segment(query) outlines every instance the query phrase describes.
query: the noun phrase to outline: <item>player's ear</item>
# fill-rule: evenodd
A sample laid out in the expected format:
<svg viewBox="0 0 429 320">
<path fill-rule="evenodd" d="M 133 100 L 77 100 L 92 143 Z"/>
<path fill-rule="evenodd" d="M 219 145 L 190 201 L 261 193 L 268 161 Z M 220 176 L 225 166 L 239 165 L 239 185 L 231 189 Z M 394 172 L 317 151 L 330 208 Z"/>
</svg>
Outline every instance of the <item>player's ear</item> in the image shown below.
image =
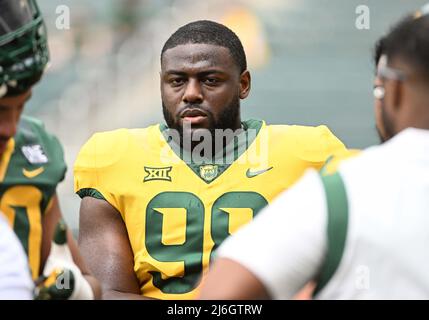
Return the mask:
<svg viewBox="0 0 429 320">
<path fill-rule="evenodd" d="M 245 99 L 249 95 L 251 87 L 251 76 L 249 71 L 247 70 L 245 70 L 240 76 L 240 91 L 239 95 L 240 99 Z"/>
<path fill-rule="evenodd" d="M 399 111 L 400 108 L 402 108 L 405 102 L 404 99 L 404 83 L 400 81 L 390 81 L 392 82 L 391 86 L 392 92 L 391 100 L 392 98 L 392 107 L 393 107 L 395 111 Z"/>
<path fill-rule="evenodd" d="M 385 103 L 385 108 L 390 109 L 391 112 L 397 112 L 400 108 L 402 106 L 403 100 L 403 91 L 402 93 L 403 87 L 402 89 L 403 84 L 399 81 L 395 80 L 387 80 L 384 85 L 386 94 L 384 99 Z"/>
</svg>

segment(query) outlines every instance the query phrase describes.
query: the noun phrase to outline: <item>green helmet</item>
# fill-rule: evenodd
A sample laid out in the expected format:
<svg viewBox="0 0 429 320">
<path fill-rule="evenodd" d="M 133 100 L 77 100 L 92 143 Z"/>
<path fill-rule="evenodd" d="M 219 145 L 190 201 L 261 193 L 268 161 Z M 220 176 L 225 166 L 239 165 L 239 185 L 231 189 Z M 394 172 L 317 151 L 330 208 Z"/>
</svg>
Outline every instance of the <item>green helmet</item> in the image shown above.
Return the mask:
<svg viewBox="0 0 429 320">
<path fill-rule="evenodd" d="M 49 54 L 47 42 L 47 31 L 41 13 L 35 0 L 0 0 L 0 98 L 6 95 L 10 96 L 19 94 L 26 91 L 39 81 L 49 60 Z"/>
</svg>

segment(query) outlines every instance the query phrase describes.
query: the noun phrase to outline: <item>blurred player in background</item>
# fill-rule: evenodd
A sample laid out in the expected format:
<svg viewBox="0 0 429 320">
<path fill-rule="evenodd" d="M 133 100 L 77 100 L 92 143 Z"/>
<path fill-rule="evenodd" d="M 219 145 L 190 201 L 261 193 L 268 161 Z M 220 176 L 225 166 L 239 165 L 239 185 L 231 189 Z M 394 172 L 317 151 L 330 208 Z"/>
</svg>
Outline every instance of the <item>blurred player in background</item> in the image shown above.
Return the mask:
<svg viewBox="0 0 429 320">
<path fill-rule="evenodd" d="M 278 194 L 296 181 L 308 167 L 320 169 L 329 156 L 345 149 L 344 145 L 324 126 L 310 127 L 279 125 L 268 125 L 259 120 L 242 121 L 240 115 L 240 101 L 249 95 L 251 83 L 244 50 L 238 37 L 227 27 L 211 21 L 195 21 L 180 28 L 166 41 L 161 54 L 160 85 L 165 124 L 131 130 L 124 129 L 96 134 L 81 149 L 75 164 L 75 188 L 81 199 L 79 247 L 91 270 L 102 283 L 105 298 L 131 298 L 190 299 L 197 295 L 202 276 L 206 271 L 214 251 L 224 239 L 250 220 Z M 235 132 L 234 135 L 217 140 L 219 132 Z M 208 151 L 197 161 L 203 151 Z"/>
<path fill-rule="evenodd" d="M 41 122 L 35 119 L 21 115 L 25 104 L 31 97 L 31 87 L 39 81 L 49 60 L 45 25 L 36 2 L 32 0 L 0 0 L 0 210 L 3 211 L 21 242 L 28 258 L 33 280 L 38 279 L 42 274 L 47 276 L 57 268 L 65 268 L 72 269 L 75 280 L 75 288 L 72 298 L 93 298 L 99 295 L 98 282 L 89 275 L 78 253 L 76 244 L 68 231 L 68 244 L 73 255 L 73 261 L 57 263 L 58 257 L 49 256 L 55 226 L 62 217 L 56 193 L 57 184 L 63 180 L 66 170 L 62 148 L 56 137 L 46 132 Z M 48 256 L 50 260 L 49 267 L 45 268 Z"/>
<path fill-rule="evenodd" d="M 341 164 L 337 173 L 322 177 L 312 169 L 295 186 L 283 194 L 250 224 L 225 241 L 217 253 L 219 257 L 207 279 L 201 295 L 202 299 L 241 299 L 264 298 L 289 299 L 308 281 L 313 280 L 317 282 L 315 297 L 321 299 L 427 299 L 429 295 L 429 278 L 426 267 L 429 262 L 428 246 L 429 208 L 429 16 L 422 11 L 414 17 L 408 17 L 395 26 L 377 47 L 376 62 L 378 66 L 375 95 L 378 100 L 378 126 L 384 143 L 380 146 L 370 148 L 357 157 Z"/>
</svg>

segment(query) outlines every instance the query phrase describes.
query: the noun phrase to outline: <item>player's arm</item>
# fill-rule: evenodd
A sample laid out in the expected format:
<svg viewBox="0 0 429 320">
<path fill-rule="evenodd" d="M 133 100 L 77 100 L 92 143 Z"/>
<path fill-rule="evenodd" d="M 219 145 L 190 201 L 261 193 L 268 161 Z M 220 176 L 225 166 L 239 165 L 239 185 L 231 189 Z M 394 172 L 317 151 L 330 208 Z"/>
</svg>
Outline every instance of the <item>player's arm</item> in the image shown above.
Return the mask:
<svg viewBox="0 0 429 320">
<path fill-rule="evenodd" d="M 201 299 L 217 299 L 213 293 L 219 293 L 219 299 L 232 300 L 263 300 L 273 298 L 267 290 L 267 289 L 260 279 L 244 266 L 233 260 L 226 258 L 219 258 L 210 273 L 209 279 L 205 282 L 205 286 L 202 292 Z M 317 282 L 310 282 L 297 294 L 292 298 L 295 300 L 310 300 Z M 219 287 L 219 281 L 216 279 L 222 279 L 221 290 Z"/>
<path fill-rule="evenodd" d="M 41 267 L 41 273 L 43 272 L 45 265 L 50 253 L 51 249 L 52 240 L 54 236 L 55 229 L 62 216 L 57 195 L 53 196 L 51 203 L 46 213 L 43 218 L 42 224 L 43 236 L 42 240 Z M 98 280 L 91 275 L 80 254 L 76 243 L 70 230 L 68 228 L 67 233 L 67 243 L 72 255 L 73 261 L 80 270 L 85 279 L 91 287 L 95 299 L 101 298 L 101 290 Z"/>
<path fill-rule="evenodd" d="M 145 297 L 141 296 L 139 284 L 134 271 L 134 259 L 127 232 L 125 225 L 119 212 L 106 201 L 87 196 L 82 199 L 80 210 L 80 220 L 79 247 L 82 254 L 94 275 L 99 279 L 102 285 L 103 299 L 145 299 Z"/>
<path fill-rule="evenodd" d="M 247 268 L 239 263 L 228 258 L 218 258 L 212 269 L 211 269 L 208 277 L 204 283 L 201 293 L 200 299 L 207 300 L 215 300 L 219 299 L 226 300 L 252 300 L 256 299 L 261 300 L 270 299 L 271 297 L 265 286 L 258 277 Z"/>
</svg>

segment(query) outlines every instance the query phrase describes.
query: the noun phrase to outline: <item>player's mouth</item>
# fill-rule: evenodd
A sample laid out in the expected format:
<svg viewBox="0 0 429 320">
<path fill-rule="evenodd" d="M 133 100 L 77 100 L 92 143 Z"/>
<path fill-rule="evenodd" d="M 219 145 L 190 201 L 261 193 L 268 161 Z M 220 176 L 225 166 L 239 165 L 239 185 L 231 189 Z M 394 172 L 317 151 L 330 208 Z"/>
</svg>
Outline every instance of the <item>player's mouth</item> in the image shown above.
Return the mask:
<svg viewBox="0 0 429 320">
<path fill-rule="evenodd" d="M 186 109 L 180 114 L 180 118 L 181 117 L 183 122 L 188 122 L 192 125 L 197 125 L 201 124 L 206 121 L 208 117 L 206 113 L 203 110 L 199 109 Z"/>
</svg>

